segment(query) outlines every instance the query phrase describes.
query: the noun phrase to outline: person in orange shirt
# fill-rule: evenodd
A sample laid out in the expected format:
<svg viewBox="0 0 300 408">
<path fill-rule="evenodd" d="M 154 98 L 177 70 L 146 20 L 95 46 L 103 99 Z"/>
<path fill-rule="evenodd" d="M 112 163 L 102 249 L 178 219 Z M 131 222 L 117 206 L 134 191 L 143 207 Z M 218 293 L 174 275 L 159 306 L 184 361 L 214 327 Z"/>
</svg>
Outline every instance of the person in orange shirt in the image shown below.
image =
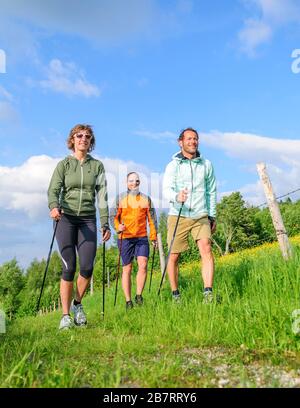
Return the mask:
<svg viewBox="0 0 300 408">
<path fill-rule="evenodd" d="M 149 238 L 153 245 L 157 247 L 157 223 L 156 212 L 150 197 L 144 194 L 139 191 L 140 181 L 139 175 L 135 172 L 132 172 L 127 175 L 127 191 L 117 196 L 115 203 L 111 210 L 110 217 L 111 222 L 119 236 L 118 241 L 118 245 L 121 255 L 123 267 L 122 280 L 122 286 L 126 301 L 126 309 L 131 309 L 133 305 L 131 298 L 131 282 L 132 262 L 136 257 L 138 265 L 138 271 L 136 279 L 136 291 L 135 302 L 139 305 L 143 305 L 143 300 L 142 293 L 146 282 L 149 253 L 149 245 L 147 233 L 147 220 L 149 225 L 150 231 Z"/>
</svg>

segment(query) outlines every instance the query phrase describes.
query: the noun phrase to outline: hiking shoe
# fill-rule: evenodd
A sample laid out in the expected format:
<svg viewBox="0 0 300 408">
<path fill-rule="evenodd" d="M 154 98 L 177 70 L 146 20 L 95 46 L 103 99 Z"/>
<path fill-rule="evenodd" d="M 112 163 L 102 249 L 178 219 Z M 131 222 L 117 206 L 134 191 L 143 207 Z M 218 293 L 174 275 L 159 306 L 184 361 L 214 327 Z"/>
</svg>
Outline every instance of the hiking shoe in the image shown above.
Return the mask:
<svg viewBox="0 0 300 408">
<path fill-rule="evenodd" d="M 140 306 L 143 305 L 144 300 L 143 299 L 142 295 L 137 295 L 136 294 L 135 299 L 136 304 Z"/>
<path fill-rule="evenodd" d="M 176 303 L 180 303 L 181 301 L 181 297 L 180 293 L 175 293 L 177 294 L 172 294 L 172 298 L 175 304 Z"/>
<path fill-rule="evenodd" d="M 212 291 L 204 291 L 203 294 L 203 302 L 204 304 L 208 304 L 212 303 L 214 299 Z"/>
<path fill-rule="evenodd" d="M 134 306 L 132 301 L 130 300 L 131 301 L 126 301 L 126 310 L 132 309 Z"/>
<path fill-rule="evenodd" d="M 81 303 L 77 305 L 74 304 L 74 300 L 73 299 L 71 306 L 71 310 L 74 314 L 74 322 L 76 326 L 83 326 L 87 324 L 87 319 L 83 309 L 83 307 Z"/>
<path fill-rule="evenodd" d="M 60 321 L 59 330 L 66 330 L 71 329 L 74 325 L 72 318 L 71 319 L 70 315 L 64 315 Z"/>
</svg>

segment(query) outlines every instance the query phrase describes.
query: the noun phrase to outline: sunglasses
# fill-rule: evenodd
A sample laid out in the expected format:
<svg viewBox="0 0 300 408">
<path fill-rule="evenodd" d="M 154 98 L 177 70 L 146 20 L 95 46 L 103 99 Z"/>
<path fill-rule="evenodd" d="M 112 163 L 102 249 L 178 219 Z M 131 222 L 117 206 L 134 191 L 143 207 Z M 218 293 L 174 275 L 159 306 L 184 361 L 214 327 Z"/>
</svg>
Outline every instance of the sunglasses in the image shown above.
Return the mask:
<svg viewBox="0 0 300 408">
<path fill-rule="evenodd" d="M 85 136 L 86 139 L 89 140 L 90 140 L 92 136 L 89 134 L 76 134 L 76 138 L 81 139 Z"/>
<path fill-rule="evenodd" d="M 140 180 L 128 180 L 128 183 L 132 183 L 135 182 L 137 184 L 141 183 L 140 182 Z"/>
</svg>

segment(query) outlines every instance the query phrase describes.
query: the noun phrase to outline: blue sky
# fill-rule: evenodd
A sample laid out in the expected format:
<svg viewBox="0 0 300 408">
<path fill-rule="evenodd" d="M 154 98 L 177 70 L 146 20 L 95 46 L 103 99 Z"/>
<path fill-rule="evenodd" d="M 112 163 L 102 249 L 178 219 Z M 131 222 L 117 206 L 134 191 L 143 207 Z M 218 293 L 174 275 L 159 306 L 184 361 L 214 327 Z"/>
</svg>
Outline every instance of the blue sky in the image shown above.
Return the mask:
<svg viewBox="0 0 300 408">
<path fill-rule="evenodd" d="M 142 177 L 141 189 L 153 197 L 157 207 L 165 207 L 161 190 L 161 181 L 165 166 L 178 149 L 176 138 L 183 127 L 192 126 L 200 132 L 200 149 L 204 156 L 212 161 L 218 181 L 218 198 L 233 191 L 240 191 L 248 202 L 256 205 L 265 201 L 256 170 L 256 162 L 265 161 L 277 196 L 299 188 L 300 152 L 299 104 L 300 100 L 300 3 L 296 0 L 101 0 L 56 0 L 41 2 L 37 0 L 1 0 L 0 27 L 0 187 L 0 264 L 15 257 L 23 268 L 35 257 L 39 259 L 47 256 L 51 235 L 51 224 L 48 214 L 46 192 L 51 174 L 58 160 L 68 154 L 65 141 L 71 127 L 80 122 L 93 124 L 97 143 L 94 155 L 104 162 L 108 175 L 110 201 L 125 184 L 124 178 L 127 171 L 138 170 Z"/>
</svg>

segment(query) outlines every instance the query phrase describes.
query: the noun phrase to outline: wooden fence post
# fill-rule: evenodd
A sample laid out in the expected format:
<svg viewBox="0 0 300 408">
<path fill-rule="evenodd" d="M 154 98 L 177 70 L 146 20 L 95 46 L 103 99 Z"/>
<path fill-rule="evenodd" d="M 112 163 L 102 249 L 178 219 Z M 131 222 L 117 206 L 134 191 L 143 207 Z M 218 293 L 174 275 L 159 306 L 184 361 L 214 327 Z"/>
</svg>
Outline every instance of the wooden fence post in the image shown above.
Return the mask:
<svg viewBox="0 0 300 408">
<path fill-rule="evenodd" d="M 161 235 L 161 233 L 158 233 L 157 235 L 158 247 L 160 259 L 161 274 L 162 272 L 162 275 L 165 267 L 165 257 L 163 247 Z"/>
<path fill-rule="evenodd" d="M 257 170 L 263 185 L 273 223 L 276 233 L 280 248 L 284 259 L 287 260 L 291 257 L 292 253 L 291 247 L 288 238 L 284 224 L 281 216 L 280 209 L 273 190 L 271 182 L 267 173 L 265 163 L 257 163 Z"/>
</svg>

